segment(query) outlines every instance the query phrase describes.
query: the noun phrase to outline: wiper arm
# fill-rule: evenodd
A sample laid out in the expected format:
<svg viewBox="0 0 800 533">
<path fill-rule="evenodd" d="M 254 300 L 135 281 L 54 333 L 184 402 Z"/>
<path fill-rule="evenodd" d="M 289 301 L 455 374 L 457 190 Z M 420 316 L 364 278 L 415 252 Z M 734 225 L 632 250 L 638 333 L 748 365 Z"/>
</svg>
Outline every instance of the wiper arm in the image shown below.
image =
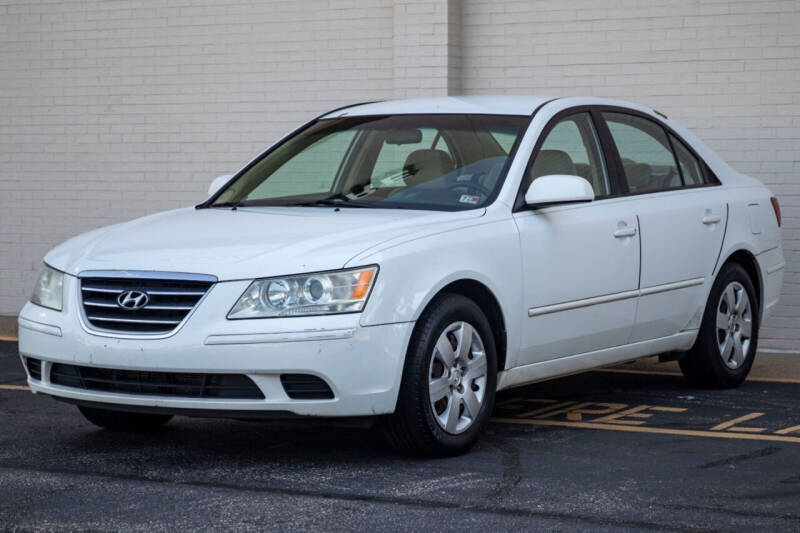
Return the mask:
<svg viewBox="0 0 800 533">
<path fill-rule="evenodd" d="M 294 203 L 284 203 L 276 202 L 277 199 L 264 200 L 262 201 L 257 200 L 221 202 L 208 205 L 209 208 L 230 208 L 235 210 L 239 207 L 254 207 L 265 206 L 270 207 L 293 206 L 301 206 L 310 207 L 321 206 L 344 207 L 367 208 L 373 207 L 370 205 L 352 202 L 352 199 L 343 194 L 336 194 L 321 199 Z"/>
<path fill-rule="evenodd" d="M 341 193 L 337 193 L 317 201 L 314 203 L 320 203 L 325 205 L 329 205 L 340 204 L 344 202 L 349 202 L 352 200 L 346 195 Z"/>
<path fill-rule="evenodd" d="M 315 201 L 295 203 L 293 204 L 286 204 L 291 206 L 312 207 L 318 206 L 319 207 L 326 207 L 330 206 L 333 207 L 356 208 L 371 208 L 371 205 L 356 203 L 348 203 L 335 199 L 321 199 Z"/>
<path fill-rule="evenodd" d="M 368 208 L 373 207 L 366 204 L 354 203 L 348 196 L 338 193 L 331 196 L 313 201 L 297 203 L 291 205 L 298 206 L 324 206 L 345 207 Z"/>
<path fill-rule="evenodd" d="M 224 202 L 211 204 L 209 207 L 215 208 L 219 207 L 226 208 L 231 208 L 234 210 L 245 205 L 242 201 L 232 201 L 230 202 Z"/>
</svg>

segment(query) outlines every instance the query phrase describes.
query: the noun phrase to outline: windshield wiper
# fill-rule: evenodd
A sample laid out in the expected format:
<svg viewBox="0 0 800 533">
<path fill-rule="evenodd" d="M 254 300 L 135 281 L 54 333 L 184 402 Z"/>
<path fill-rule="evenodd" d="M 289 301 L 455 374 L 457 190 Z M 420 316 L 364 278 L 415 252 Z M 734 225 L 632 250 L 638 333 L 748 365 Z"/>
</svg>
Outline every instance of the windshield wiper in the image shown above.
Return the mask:
<svg viewBox="0 0 800 533">
<path fill-rule="evenodd" d="M 347 203 L 336 200 L 322 199 L 316 201 L 286 204 L 290 206 L 307 207 L 329 207 L 359 208 L 372 208 L 373 206 L 365 204 L 355 203 Z"/>
<path fill-rule="evenodd" d="M 353 202 L 351 198 L 343 194 L 336 194 L 321 199 L 292 203 L 283 203 L 277 202 L 273 199 L 243 201 L 245 200 L 215 203 L 209 205 L 204 207 L 211 208 L 230 208 L 234 210 L 240 207 L 272 207 L 293 206 L 315 207 L 320 206 L 366 208 L 374 207 L 370 205 Z"/>
<path fill-rule="evenodd" d="M 351 198 L 343 194 L 339 193 L 328 197 L 316 200 L 291 204 L 293 206 L 323 206 L 344 207 L 367 208 L 373 207 L 370 205 L 352 202 Z"/>
<path fill-rule="evenodd" d="M 230 202 L 224 202 L 211 204 L 209 207 L 215 208 L 219 207 L 224 208 L 231 208 L 234 210 L 245 205 L 242 201 L 232 201 Z"/>
</svg>

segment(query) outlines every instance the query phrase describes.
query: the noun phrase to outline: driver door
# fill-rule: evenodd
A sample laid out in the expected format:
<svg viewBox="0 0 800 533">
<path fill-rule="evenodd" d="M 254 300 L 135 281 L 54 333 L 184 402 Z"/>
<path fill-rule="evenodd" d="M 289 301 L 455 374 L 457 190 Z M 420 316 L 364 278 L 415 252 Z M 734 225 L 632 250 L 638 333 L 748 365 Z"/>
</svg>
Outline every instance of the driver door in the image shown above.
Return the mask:
<svg viewBox="0 0 800 533">
<path fill-rule="evenodd" d="M 639 272 L 639 227 L 631 202 L 608 197 L 611 193 L 609 169 L 591 112 L 579 112 L 555 118 L 551 127 L 543 132 L 545 140 L 535 151 L 526 184 L 543 175 L 565 174 L 585 177 L 592 185 L 597 199 L 593 202 L 523 210 L 513 214 L 519 230 L 522 261 L 524 306 L 520 365 L 528 364 L 626 344 L 635 322 Z"/>
</svg>

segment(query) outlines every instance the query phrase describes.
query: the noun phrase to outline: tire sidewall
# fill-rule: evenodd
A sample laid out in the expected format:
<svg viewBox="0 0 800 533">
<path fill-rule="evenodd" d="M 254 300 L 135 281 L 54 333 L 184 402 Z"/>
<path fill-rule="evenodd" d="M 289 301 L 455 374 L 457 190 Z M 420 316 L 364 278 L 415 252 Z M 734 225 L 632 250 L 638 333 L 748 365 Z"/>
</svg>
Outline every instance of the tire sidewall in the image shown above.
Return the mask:
<svg viewBox="0 0 800 533">
<path fill-rule="evenodd" d="M 458 450 L 472 446 L 487 423 L 494 406 L 497 374 L 497 360 L 496 345 L 490 325 L 480 308 L 470 299 L 457 295 L 447 295 L 427 313 L 420 318 L 423 322 L 417 342 L 413 344 L 414 353 L 408 355 L 417 359 L 416 365 L 415 387 L 420 387 L 420 394 L 415 396 L 424 403 L 421 407 L 427 429 L 439 445 L 450 450 Z M 428 371 L 437 340 L 448 325 L 460 321 L 468 322 L 480 335 L 486 353 L 487 367 L 486 389 L 480 412 L 470 427 L 461 434 L 450 434 L 441 427 L 435 418 L 430 403 L 428 379 Z"/>
<path fill-rule="evenodd" d="M 702 337 L 701 342 L 702 347 L 706 353 L 710 354 L 709 365 L 720 381 L 725 384 L 738 384 L 746 378 L 753 364 L 757 352 L 760 324 L 760 308 L 753 282 L 745 269 L 736 263 L 725 266 L 713 285 L 705 312 L 701 332 Z M 750 300 L 752 319 L 750 345 L 743 364 L 735 369 L 730 368 L 723 362 L 718 344 L 716 322 L 716 315 L 721 295 L 727 286 L 734 281 L 742 284 Z"/>
</svg>

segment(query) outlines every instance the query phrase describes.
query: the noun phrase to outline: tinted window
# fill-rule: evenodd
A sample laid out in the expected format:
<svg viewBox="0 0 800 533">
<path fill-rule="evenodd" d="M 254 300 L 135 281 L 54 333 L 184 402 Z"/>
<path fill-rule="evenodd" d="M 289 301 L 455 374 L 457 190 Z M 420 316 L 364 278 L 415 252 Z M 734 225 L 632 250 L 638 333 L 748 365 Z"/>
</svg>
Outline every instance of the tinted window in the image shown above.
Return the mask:
<svg viewBox="0 0 800 533">
<path fill-rule="evenodd" d="M 264 181 L 257 186 L 248 194 L 247 198 L 270 198 L 308 193 L 321 193 L 329 191 L 344 157 L 356 134 L 356 130 L 347 130 L 334 133 L 313 143 L 305 150 L 294 155 L 273 172 L 268 183 Z"/>
<path fill-rule="evenodd" d="M 374 166 L 372 170 L 371 183 L 372 187 L 386 187 L 397 186 L 398 180 L 401 184 L 404 177 L 404 169 L 407 159 L 415 152 L 434 149 L 445 154 L 452 160 L 452 156 L 446 143 L 442 140 L 440 132 L 433 128 L 425 127 L 418 130 L 421 134 L 418 142 L 408 142 L 400 143 L 392 142 L 392 138 L 385 138 L 379 141 L 381 146 Z M 439 157 L 445 158 L 444 154 Z"/>
<path fill-rule="evenodd" d="M 343 207 L 400 208 L 452 210 L 473 209 L 487 204 L 502 184 L 509 155 L 497 139 L 512 145 L 530 120 L 524 116 L 433 114 L 428 115 L 361 116 L 319 120 L 288 139 L 257 161 L 220 193 L 213 206 L 236 204 L 246 206 L 328 205 L 332 202 Z"/>
<path fill-rule="evenodd" d="M 506 154 L 510 153 L 514 143 L 516 141 L 517 135 L 515 131 L 506 131 L 499 130 L 493 131 L 491 133 L 495 140 L 501 147 Z"/>
<path fill-rule="evenodd" d="M 591 117 L 588 113 L 579 113 L 564 118 L 553 127 L 547 135 L 534 161 L 530 171 L 532 180 L 545 175 L 561 174 L 582 176 L 591 183 L 596 196 L 602 196 L 610 193 L 609 181 L 598 139 Z"/>
<path fill-rule="evenodd" d="M 680 174 L 676 165 L 675 158 L 663 128 L 654 122 L 634 115 L 607 112 L 603 114 L 621 158 L 630 192 L 643 192 L 682 187 Z"/>
<path fill-rule="evenodd" d="M 704 175 L 702 163 L 686 148 L 684 144 L 675 137 L 670 134 L 670 138 L 672 142 L 684 181 L 686 185 L 693 185 L 702 184 L 706 182 Z"/>
</svg>

